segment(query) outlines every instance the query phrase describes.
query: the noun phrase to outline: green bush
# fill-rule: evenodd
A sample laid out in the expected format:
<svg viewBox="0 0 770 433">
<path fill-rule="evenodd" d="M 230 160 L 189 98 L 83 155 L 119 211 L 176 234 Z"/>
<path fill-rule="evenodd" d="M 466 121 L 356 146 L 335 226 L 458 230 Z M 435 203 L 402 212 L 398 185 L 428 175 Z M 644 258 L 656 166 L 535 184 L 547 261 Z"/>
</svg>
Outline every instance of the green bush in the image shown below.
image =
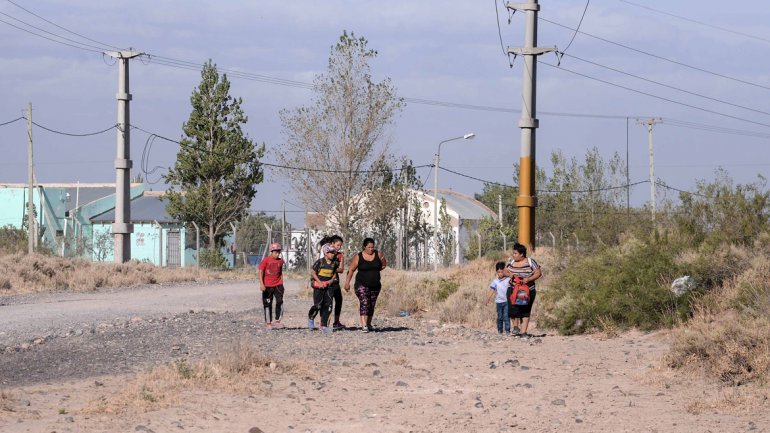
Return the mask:
<svg viewBox="0 0 770 433">
<path fill-rule="evenodd" d="M 441 278 L 438 282 L 438 287 L 434 295 L 435 300 L 441 302 L 445 301 L 448 297 L 457 291 L 459 287 L 459 283 L 455 281 L 445 278 Z"/>
<path fill-rule="evenodd" d="M 608 326 L 620 329 L 636 328 L 650 330 L 670 325 L 690 314 L 689 298 L 694 293 L 688 293 L 678 298 L 669 291 L 671 280 L 682 274 L 675 262 L 676 247 L 667 246 L 666 242 L 641 242 L 633 239 L 622 246 L 605 248 L 592 255 L 577 255 L 570 257 L 564 270 L 554 278 L 549 288 L 542 293 L 544 317 L 540 322 L 547 327 L 557 328 L 561 333 L 568 334 L 580 333 L 600 329 Z"/>
<path fill-rule="evenodd" d="M 216 249 L 205 249 L 200 252 L 200 256 L 199 258 L 201 267 L 208 268 L 206 269 L 223 270 L 228 268 L 228 264 L 224 256 L 220 250 Z"/>
</svg>

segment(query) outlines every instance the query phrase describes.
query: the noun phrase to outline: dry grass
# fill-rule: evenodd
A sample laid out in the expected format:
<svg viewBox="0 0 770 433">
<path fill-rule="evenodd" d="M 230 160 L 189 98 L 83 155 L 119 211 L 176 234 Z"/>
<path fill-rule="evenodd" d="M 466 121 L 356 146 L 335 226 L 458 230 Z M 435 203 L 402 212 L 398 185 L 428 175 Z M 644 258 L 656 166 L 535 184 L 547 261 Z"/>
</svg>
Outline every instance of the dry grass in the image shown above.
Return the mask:
<svg viewBox="0 0 770 433">
<path fill-rule="evenodd" d="M 127 287 L 136 285 L 218 280 L 219 279 L 247 279 L 256 278 L 253 271 L 240 271 L 218 272 L 193 267 L 172 269 L 157 267 L 151 264 L 140 262 L 131 262 L 124 264 L 99 263 L 78 259 L 71 259 L 45 255 L 29 255 L 19 254 L 0 256 L 0 269 L 4 270 L 0 277 L 0 295 L 68 290 L 77 291 L 87 291 L 109 287 Z"/>
<path fill-rule="evenodd" d="M 10 391 L 0 390 L 0 419 L 1 419 L 10 413 L 16 412 L 16 408 L 17 404 L 16 400 L 14 396 Z"/>
<path fill-rule="evenodd" d="M 766 388 L 770 374 L 770 257 L 758 256 L 748 262 L 749 268 L 720 288 L 714 290 L 699 301 L 695 308 L 696 314 L 689 322 L 674 332 L 671 350 L 666 362 L 673 368 L 701 372 L 726 384 L 738 386 L 752 381 Z"/>
<path fill-rule="evenodd" d="M 127 414 L 145 412 L 175 405 L 184 399 L 186 394 L 202 391 L 221 391 L 231 393 L 254 393 L 262 384 L 262 380 L 270 375 L 283 375 L 287 374 L 306 375 L 312 370 L 305 364 L 276 361 L 258 352 L 253 348 L 244 344 L 239 344 L 225 354 L 213 360 L 191 361 L 180 359 L 138 375 L 127 383 L 122 390 L 111 396 L 102 396 L 90 403 L 83 412 L 93 414 Z"/>
<path fill-rule="evenodd" d="M 724 413 L 745 414 L 759 413 L 767 411 L 770 404 L 770 399 L 766 389 L 751 387 L 728 387 L 720 390 L 717 397 L 700 399 L 687 405 L 687 411 L 696 415 L 717 410 Z"/>
</svg>

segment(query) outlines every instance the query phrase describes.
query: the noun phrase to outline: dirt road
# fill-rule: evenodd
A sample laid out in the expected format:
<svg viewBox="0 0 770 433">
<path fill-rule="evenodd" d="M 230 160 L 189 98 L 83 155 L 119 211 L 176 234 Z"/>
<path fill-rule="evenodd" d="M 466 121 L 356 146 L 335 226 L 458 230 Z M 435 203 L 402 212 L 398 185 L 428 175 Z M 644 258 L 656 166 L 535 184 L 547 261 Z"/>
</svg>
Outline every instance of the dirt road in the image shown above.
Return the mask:
<svg viewBox="0 0 770 433">
<path fill-rule="evenodd" d="M 725 391 L 714 384 L 678 376 L 657 367 L 667 348 L 664 334 L 629 333 L 616 338 L 542 336 L 528 341 L 421 318 L 377 318 L 378 332 L 366 334 L 354 329 L 325 335 L 305 329 L 308 301 L 299 296 L 300 280 L 288 283 L 286 329 L 268 332 L 263 326 L 254 284 L 244 283 L 127 289 L 78 295 L 62 294 L 0 299 L 0 432 L 112 432 L 121 431 L 170 432 L 186 431 L 257 432 L 496 432 L 519 431 L 542 432 L 708 432 L 770 431 L 768 408 L 738 412 L 725 405 Z M 240 388 L 205 387 L 176 393 L 146 410 L 129 407 L 119 411 L 93 411 L 94 401 L 109 401 L 123 392 L 139 371 L 175 360 L 216 358 L 238 344 L 247 345 L 281 363 L 298 363 L 305 368 L 285 371 L 266 369 L 265 376 Z M 358 301 L 348 295 L 342 319 L 351 325 L 356 319 Z"/>
</svg>

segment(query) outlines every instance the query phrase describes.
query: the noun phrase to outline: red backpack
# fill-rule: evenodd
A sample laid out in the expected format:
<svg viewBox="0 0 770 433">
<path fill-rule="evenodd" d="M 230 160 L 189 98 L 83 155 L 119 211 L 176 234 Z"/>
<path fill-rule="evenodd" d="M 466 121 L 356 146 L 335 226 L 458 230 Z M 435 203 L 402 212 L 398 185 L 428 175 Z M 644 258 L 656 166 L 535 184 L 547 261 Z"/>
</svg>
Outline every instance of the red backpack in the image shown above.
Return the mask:
<svg viewBox="0 0 770 433">
<path fill-rule="evenodd" d="M 524 306 L 529 305 L 530 301 L 530 290 L 529 286 L 525 283 L 523 283 L 522 279 L 518 276 L 514 275 L 512 280 L 512 290 L 509 299 L 511 305 Z"/>
</svg>

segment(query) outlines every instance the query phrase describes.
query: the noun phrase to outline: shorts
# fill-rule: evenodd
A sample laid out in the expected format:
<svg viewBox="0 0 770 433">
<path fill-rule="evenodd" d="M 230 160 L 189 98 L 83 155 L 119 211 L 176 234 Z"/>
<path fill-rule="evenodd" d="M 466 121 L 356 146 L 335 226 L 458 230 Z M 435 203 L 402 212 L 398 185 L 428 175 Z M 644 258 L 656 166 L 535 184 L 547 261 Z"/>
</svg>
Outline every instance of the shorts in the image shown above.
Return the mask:
<svg viewBox="0 0 770 433">
<path fill-rule="evenodd" d="M 530 289 L 530 300 L 529 304 L 525 306 L 519 305 L 509 304 L 509 318 L 529 318 L 531 313 L 532 307 L 534 303 L 536 296 L 537 291 L 534 289 Z"/>
</svg>

